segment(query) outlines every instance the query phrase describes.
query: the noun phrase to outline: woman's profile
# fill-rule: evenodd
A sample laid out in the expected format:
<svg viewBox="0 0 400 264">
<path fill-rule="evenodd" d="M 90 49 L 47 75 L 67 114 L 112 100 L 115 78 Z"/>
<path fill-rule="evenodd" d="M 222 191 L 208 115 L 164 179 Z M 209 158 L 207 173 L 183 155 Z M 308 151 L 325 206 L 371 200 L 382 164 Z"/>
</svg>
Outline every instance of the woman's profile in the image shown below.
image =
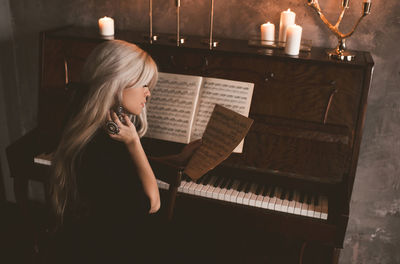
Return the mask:
<svg viewBox="0 0 400 264">
<path fill-rule="evenodd" d="M 83 69 L 82 78 L 87 94 L 78 112 L 68 123 L 54 157 L 52 170 L 51 193 L 54 212 L 61 231 L 54 250 L 59 262 L 72 263 L 132 263 L 136 260 L 143 259 L 152 250 L 153 234 L 153 227 L 148 225 L 148 217 L 159 210 L 161 202 L 155 176 L 139 139 L 146 133 L 147 126 L 146 113 L 146 103 L 157 80 L 157 66 L 149 54 L 133 44 L 118 40 L 112 40 L 98 45 L 88 57 Z M 184 162 L 198 145 L 198 143 L 190 144 L 179 154 L 165 158 L 172 162 Z M 135 117 L 132 124 L 131 115 Z"/>
</svg>

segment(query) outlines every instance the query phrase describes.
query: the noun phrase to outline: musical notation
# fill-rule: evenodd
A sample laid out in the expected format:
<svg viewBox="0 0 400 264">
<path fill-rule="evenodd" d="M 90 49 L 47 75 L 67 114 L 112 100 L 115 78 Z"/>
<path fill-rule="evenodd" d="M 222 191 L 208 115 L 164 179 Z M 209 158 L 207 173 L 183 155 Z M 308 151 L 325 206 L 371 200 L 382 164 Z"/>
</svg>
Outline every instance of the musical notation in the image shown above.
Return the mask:
<svg viewBox="0 0 400 264">
<path fill-rule="evenodd" d="M 148 129 L 147 136 L 181 143 L 187 143 L 191 141 L 202 137 L 215 105 L 219 104 L 225 107 L 243 115 L 248 116 L 254 84 L 215 78 L 204 78 L 200 76 L 195 76 L 165 73 L 159 73 L 159 79 L 156 86 L 152 91 L 152 95 L 147 107 L 148 111 Z M 237 151 L 241 151 L 240 146 Z"/>
<path fill-rule="evenodd" d="M 196 180 L 227 158 L 244 137 L 247 133 L 253 121 L 246 117 L 224 107 L 216 104 L 215 107 L 205 130 L 202 140 L 202 144 L 198 150 L 193 155 L 185 169 L 185 173 L 190 176 L 194 180 Z"/>
</svg>

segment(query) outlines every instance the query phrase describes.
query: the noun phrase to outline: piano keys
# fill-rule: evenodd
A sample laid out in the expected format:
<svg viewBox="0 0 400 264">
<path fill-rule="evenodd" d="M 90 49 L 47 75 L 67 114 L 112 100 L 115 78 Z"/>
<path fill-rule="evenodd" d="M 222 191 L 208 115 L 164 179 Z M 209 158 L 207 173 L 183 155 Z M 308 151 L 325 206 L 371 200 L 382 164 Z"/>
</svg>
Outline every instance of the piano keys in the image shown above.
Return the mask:
<svg viewBox="0 0 400 264">
<path fill-rule="evenodd" d="M 327 196 L 315 192 L 311 193 L 277 186 L 270 184 L 259 184 L 254 182 L 236 179 L 228 177 L 207 174 L 196 181 L 191 180 L 188 176 L 184 175 L 181 184 L 178 188 L 178 193 L 182 193 L 190 195 L 202 197 L 214 200 L 219 200 L 251 207 L 255 207 L 294 215 L 298 215 L 317 219 L 328 220 L 328 200 Z M 157 179 L 158 187 L 162 190 L 168 190 L 169 185 L 161 180 Z"/>
</svg>

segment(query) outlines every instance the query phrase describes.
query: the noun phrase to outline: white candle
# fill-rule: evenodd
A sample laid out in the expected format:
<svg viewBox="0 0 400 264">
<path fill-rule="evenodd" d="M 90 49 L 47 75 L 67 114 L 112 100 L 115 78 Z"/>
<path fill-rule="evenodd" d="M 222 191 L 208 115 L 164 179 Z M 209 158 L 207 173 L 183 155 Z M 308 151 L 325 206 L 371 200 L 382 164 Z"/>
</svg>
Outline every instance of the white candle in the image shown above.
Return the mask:
<svg viewBox="0 0 400 264">
<path fill-rule="evenodd" d="M 274 41 L 275 39 L 275 25 L 269 22 L 268 22 L 261 25 L 261 40 L 268 41 Z"/>
<path fill-rule="evenodd" d="M 295 18 L 296 14 L 294 12 L 290 11 L 290 8 L 286 11 L 281 12 L 280 20 L 279 35 L 279 41 L 282 42 L 286 42 L 286 33 L 287 27 L 294 24 L 295 22 Z"/>
<path fill-rule="evenodd" d="M 302 31 L 302 27 L 295 24 L 287 27 L 286 43 L 285 48 L 285 53 L 289 55 L 298 55 L 299 53 L 300 48 Z"/>
<path fill-rule="evenodd" d="M 104 36 L 113 36 L 114 34 L 114 20 L 111 18 L 106 16 L 104 17 L 99 19 L 98 21 L 99 29 L 99 33 Z"/>
</svg>

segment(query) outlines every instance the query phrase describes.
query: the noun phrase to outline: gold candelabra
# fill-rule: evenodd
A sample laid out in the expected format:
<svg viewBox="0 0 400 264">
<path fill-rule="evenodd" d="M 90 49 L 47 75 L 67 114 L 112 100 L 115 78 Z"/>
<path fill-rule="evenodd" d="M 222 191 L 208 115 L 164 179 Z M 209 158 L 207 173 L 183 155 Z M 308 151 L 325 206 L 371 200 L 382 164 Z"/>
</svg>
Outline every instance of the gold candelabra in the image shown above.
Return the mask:
<svg viewBox="0 0 400 264">
<path fill-rule="evenodd" d="M 346 11 L 349 7 L 349 0 L 342 0 L 342 7 L 341 13 L 335 25 L 331 24 L 326 18 L 322 12 L 321 8 L 320 8 L 318 0 L 308 0 L 308 5 L 316 11 L 320 18 L 329 29 L 331 31 L 335 34 L 338 39 L 338 43 L 337 47 L 333 50 L 326 51 L 329 57 L 341 60 L 345 60 L 350 61 L 355 58 L 355 54 L 348 51 L 346 51 L 346 44 L 345 40 L 352 35 L 363 18 L 369 14 L 371 9 L 371 0 L 364 0 L 363 5 L 363 12 L 350 32 L 345 34 L 339 31 L 339 26 Z"/>
</svg>

